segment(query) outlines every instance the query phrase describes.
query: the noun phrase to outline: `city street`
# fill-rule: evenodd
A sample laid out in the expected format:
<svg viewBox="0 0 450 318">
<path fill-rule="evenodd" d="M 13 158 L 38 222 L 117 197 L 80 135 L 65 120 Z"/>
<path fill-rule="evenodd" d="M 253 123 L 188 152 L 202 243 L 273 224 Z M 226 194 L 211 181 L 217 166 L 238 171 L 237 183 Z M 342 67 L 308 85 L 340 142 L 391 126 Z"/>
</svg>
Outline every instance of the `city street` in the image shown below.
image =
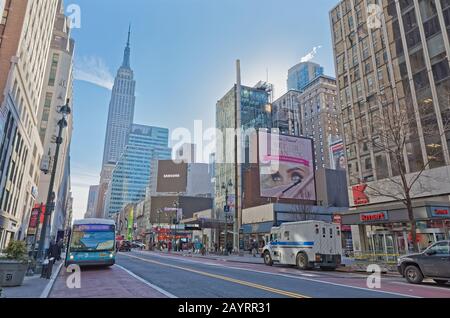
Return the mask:
<svg viewBox="0 0 450 318">
<path fill-rule="evenodd" d="M 439 287 L 432 283 L 425 282 L 421 285 L 410 285 L 399 276 L 382 276 L 381 289 L 369 289 L 366 284 L 367 276 L 362 274 L 340 272 L 300 271 L 295 268 L 284 266 L 269 267 L 257 264 L 230 262 L 208 259 L 199 259 L 153 252 L 132 251 L 128 253 L 120 253 L 117 257 L 117 264 L 110 269 L 92 269 L 82 270 L 81 278 L 82 290 L 69 290 L 64 284 L 66 277 L 62 271 L 49 297 L 64 298 L 89 297 L 131 297 L 213 298 L 398 298 L 419 297 L 446 298 L 450 297 L 450 287 Z M 127 285 L 133 280 L 134 287 Z M 89 289 L 83 289 L 87 284 Z"/>
</svg>

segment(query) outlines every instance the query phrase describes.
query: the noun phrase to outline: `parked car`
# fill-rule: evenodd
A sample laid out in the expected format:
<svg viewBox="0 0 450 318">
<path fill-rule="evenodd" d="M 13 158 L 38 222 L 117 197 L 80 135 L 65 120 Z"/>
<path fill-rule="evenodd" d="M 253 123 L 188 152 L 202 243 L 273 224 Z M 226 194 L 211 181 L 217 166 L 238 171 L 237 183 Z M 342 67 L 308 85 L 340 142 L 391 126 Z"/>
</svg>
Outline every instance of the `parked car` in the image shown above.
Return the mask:
<svg viewBox="0 0 450 318">
<path fill-rule="evenodd" d="M 145 244 L 139 241 L 133 241 L 132 244 L 132 248 L 137 248 L 143 250 L 141 249 L 145 249 Z"/>
<path fill-rule="evenodd" d="M 127 252 L 131 251 L 132 247 L 132 243 L 129 241 L 125 241 L 125 240 L 121 242 L 119 249 L 120 252 Z"/>
<path fill-rule="evenodd" d="M 405 277 L 408 282 L 414 284 L 419 284 L 426 278 L 431 278 L 438 284 L 442 285 L 450 281 L 450 241 L 440 241 L 427 248 L 424 252 L 400 257 L 398 261 L 398 270 L 403 277 Z"/>
</svg>

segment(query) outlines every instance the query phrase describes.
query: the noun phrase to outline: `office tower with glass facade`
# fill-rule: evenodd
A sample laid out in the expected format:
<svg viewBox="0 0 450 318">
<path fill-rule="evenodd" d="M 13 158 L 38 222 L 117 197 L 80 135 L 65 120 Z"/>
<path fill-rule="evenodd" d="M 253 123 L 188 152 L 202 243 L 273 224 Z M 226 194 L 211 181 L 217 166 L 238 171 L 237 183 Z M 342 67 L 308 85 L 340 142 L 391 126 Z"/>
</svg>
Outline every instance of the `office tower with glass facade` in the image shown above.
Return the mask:
<svg viewBox="0 0 450 318">
<path fill-rule="evenodd" d="M 152 160 L 164 160 L 171 159 L 171 150 L 168 146 L 168 129 L 134 124 L 133 123 L 126 147 L 122 155 L 119 159 L 112 173 L 106 196 L 105 210 L 107 218 L 121 211 L 123 207 L 130 203 L 136 203 L 145 199 L 146 191 L 150 183 Z"/>
<path fill-rule="evenodd" d="M 386 0 L 380 1 L 347 0 L 339 2 L 331 11 L 330 16 L 344 141 L 348 163 L 348 178 L 350 203 L 355 210 L 343 219 L 343 224 L 353 225 L 355 250 L 395 254 L 408 253 L 408 247 L 412 244 L 409 217 L 401 200 L 396 200 L 393 191 L 391 196 L 385 194 L 387 189 L 394 189 L 399 180 L 400 171 L 406 170 L 406 180 L 420 179 L 412 188 L 414 219 L 417 225 L 419 248 L 424 248 L 431 242 L 448 237 L 450 202 L 450 158 L 449 154 L 450 136 L 449 124 L 450 114 L 450 41 L 450 0 Z M 395 151 L 394 142 L 389 144 L 380 138 L 380 131 L 385 135 L 397 131 L 393 124 L 401 127 L 401 136 L 407 136 L 399 151 Z M 383 190 L 380 196 L 373 193 L 374 188 Z M 398 163 L 404 163 L 402 170 L 398 170 Z M 384 148 L 375 145 L 385 143 Z"/>
<path fill-rule="evenodd" d="M 229 205 L 233 206 L 230 211 L 234 218 L 234 232 L 237 234 L 241 225 L 242 214 L 242 179 L 243 173 L 249 161 L 249 140 L 246 136 L 245 131 L 261 128 L 270 128 L 272 124 L 270 99 L 271 95 L 270 89 L 270 85 L 258 85 L 255 87 L 241 86 L 240 81 L 240 72 L 238 83 L 223 97 L 216 103 L 216 127 L 222 134 L 222 139 L 215 153 L 215 212 L 216 218 L 223 218 L 226 201 L 226 187 L 228 187 L 228 195 Z M 234 138 L 226 134 L 236 132 L 236 127 L 240 129 L 240 138 L 242 141 L 235 147 Z M 234 248 L 238 248 L 239 241 L 237 235 L 233 235 L 233 244 Z M 234 164 L 238 158 L 238 165 Z M 259 188 L 254 190 L 259 192 Z M 224 189 L 222 185 L 226 186 Z"/>
<path fill-rule="evenodd" d="M 304 87 L 310 83 L 314 79 L 318 76 L 324 74 L 324 69 L 318 64 L 311 62 L 302 62 L 289 69 L 288 73 L 288 77 L 287 84 L 288 90 L 293 90 L 302 91 Z"/>
</svg>

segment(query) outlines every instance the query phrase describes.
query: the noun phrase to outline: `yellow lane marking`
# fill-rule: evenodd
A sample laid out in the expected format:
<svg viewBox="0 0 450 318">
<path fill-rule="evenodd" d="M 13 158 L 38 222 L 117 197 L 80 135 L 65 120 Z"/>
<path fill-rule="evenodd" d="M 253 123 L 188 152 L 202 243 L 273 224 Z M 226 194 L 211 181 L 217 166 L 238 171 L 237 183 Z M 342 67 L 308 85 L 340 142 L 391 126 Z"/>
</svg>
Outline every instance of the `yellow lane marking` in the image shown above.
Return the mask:
<svg viewBox="0 0 450 318">
<path fill-rule="evenodd" d="M 242 285 L 282 295 L 294 298 L 311 298 L 311 297 L 292 292 L 282 290 L 258 284 L 240 280 L 225 276 L 210 273 L 179 266 L 160 262 L 139 257 L 126 254 L 120 254 L 128 257 L 133 258 L 146 262 L 178 269 L 198 274 L 205 276 L 222 280 Z"/>
</svg>

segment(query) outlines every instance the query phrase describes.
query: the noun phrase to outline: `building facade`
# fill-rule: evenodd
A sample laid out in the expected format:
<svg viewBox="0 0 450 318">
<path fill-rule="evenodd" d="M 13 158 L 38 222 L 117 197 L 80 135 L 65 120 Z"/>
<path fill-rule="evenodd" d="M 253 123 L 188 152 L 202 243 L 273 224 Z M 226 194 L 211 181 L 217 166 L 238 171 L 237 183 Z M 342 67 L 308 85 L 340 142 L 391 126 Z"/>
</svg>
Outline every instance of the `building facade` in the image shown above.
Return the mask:
<svg viewBox="0 0 450 318">
<path fill-rule="evenodd" d="M 123 153 L 112 172 L 111 180 L 109 184 L 106 196 L 105 215 L 110 216 L 121 211 L 126 204 L 138 202 L 145 199 L 146 191 L 150 183 L 151 167 L 152 160 L 171 159 L 171 150 L 168 146 L 168 129 L 141 125 L 133 124 L 128 140 L 127 144 Z"/>
<path fill-rule="evenodd" d="M 96 218 L 96 204 L 99 192 L 99 185 L 93 185 L 89 187 L 89 193 L 88 198 L 87 207 L 85 215 L 85 218 Z"/>
<path fill-rule="evenodd" d="M 273 102 L 272 117 L 272 124 L 274 128 L 278 128 L 281 134 L 296 136 L 300 136 L 302 134 L 301 127 L 301 123 L 300 100 L 301 92 L 294 90 L 289 90 L 288 92 Z"/>
<path fill-rule="evenodd" d="M 21 223 L 31 211 L 38 194 L 38 187 L 40 175 L 40 164 L 43 153 L 43 149 L 39 134 L 37 117 L 44 83 L 46 68 L 59 0 L 44 1 L 32 0 L 19 0 L 15 1 L 7 0 L 4 4 L 2 18 L 0 25 L 0 135 L 0 249 L 5 248 L 9 241 L 20 236 Z"/>
<path fill-rule="evenodd" d="M 249 138 L 252 131 L 259 128 L 269 128 L 272 126 L 271 117 L 271 91 L 267 90 L 268 85 L 258 85 L 255 87 L 250 87 L 241 85 L 240 74 L 240 64 L 238 61 L 237 68 L 237 84 L 220 99 L 216 105 L 216 128 L 222 133 L 222 137 L 218 142 L 215 157 L 216 161 L 214 210 L 217 219 L 224 218 L 224 206 L 231 205 L 235 207 L 229 211 L 233 215 L 234 221 L 234 233 L 238 233 L 242 223 L 242 196 L 243 182 L 242 178 L 246 165 L 242 163 L 250 162 Z M 234 234 L 233 245 L 235 249 L 239 248 L 239 236 Z M 233 133 L 237 133 L 237 144 L 233 137 Z M 226 201 L 226 193 L 228 189 L 228 205 Z M 232 205 L 229 201 L 233 201 Z"/>
<path fill-rule="evenodd" d="M 341 136 L 341 125 L 340 121 L 337 100 L 336 79 L 323 75 L 317 77 L 309 83 L 305 85 L 302 92 L 299 97 L 301 128 L 301 135 L 314 139 L 315 163 L 316 169 L 323 168 L 329 168 L 333 165 L 330 161 L 329 148 L 329 140 L 330 136 Z"/>
<path fill-rule="evenodd" d="M 62 117 L 58 109 L 69 101 L 69 106 L 73 111 L 73 61 L 75 42 L 70 36 L 69 18 L 64 15 L 64 8 L 59 1 L 54 27 L 44 82 L 37 119 L 38 119 L 39 136 L 44 150 L 43 163 L 41 167 L 46 171 L 41 171 L 40 175 L 37 202 L 46 204 L 49 190 L 50 179 L 56 148 L 55 140 L 59 129 L 58 122 Z M 50 237 L 56 238 L 57 232 L 64 230 L 65 218 L 67 214 L 67 202 L 70 191 L 70 146 L 72 138 L 73 124 L 73 116 L 67 116 L 67 126 L 63 131 L 58 158 L 58 165 L 55 174 L 54 188 L 56 205 L 51 218 L 51 225 L 48 229 Z M 28 225 L 28 218 L 23 222 Z"/>
<path fill-rule="evenodd" d="M 418 247 L 422 249 L 431 242 L 448 237 L 450 180 L 450 159 L 449 155 L 450 131 L 447 124 L 450 117 L 450 79 L 449 54 L 450 2 L 445 0 L 422 1 L 418 0 L 401 1 L 393 0 L 377 1 L 380 14 L 369 16 L 369 0 L 346 0 L 340 2 L 330 13 L 344 140 L 348 163 L 348 179 L 350 203 L 354 207 L 352 212 L 343 218 L 343 224 L 352 225 L 355 251 L 394 254 L 408 253 L 411 246 L 410 222 L 405 207 L 391 196 L 371 194 L 368 188 L 388 189 L 394 195 L 396 190 L 394 184 L 399 175 L 397 162 L 404 162 L 407 180 L 420 174 L 420 182 L 415 183 L 412 188 L 414 218 L 418 228 Z M 389 133 L 386 122 L 392 122 L 392 112 L 404 115 L 405 146 L 398 159 L 383 148 L 375 146 L 379 138 L 379 130 Z"/>
<path fill-rule="evenodd" d="M 288 77 L 287 84 L 288 90 L 302 91 L 306 85 L 307 85 L 314 79 L 319 76 L 324 74 L 324 69 L 318 64 L 311 62 L 302 62 L 289 69 L 288 73 Z"/>
</svg>

